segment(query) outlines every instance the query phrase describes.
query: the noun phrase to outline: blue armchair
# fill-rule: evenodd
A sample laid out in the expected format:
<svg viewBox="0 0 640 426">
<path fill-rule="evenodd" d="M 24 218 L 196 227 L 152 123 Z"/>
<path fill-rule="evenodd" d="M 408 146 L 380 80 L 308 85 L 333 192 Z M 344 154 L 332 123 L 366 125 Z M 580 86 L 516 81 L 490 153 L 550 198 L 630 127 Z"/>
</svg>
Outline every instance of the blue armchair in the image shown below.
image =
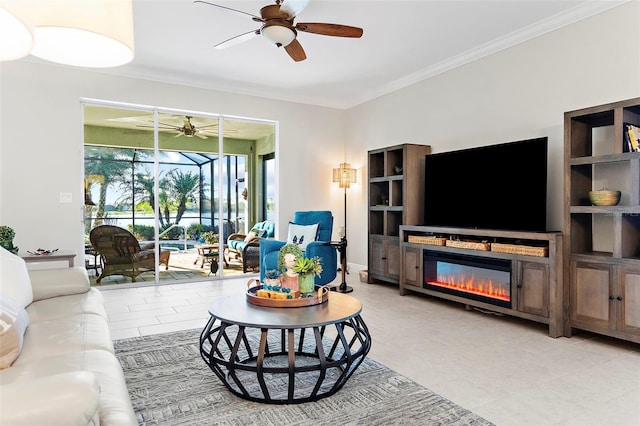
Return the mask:
<svg viewBox="0 0 640 426">
<path fill-rule="evenodd" d="M 301 225 L 308 225 L 319 224 L 316 241 L 308 243 L 304 252 L 305 257 L 319 257 L 322 262 L 323 271 L 320 276 L 315 278 L 316 285 L 325 285 L 332 282 L 336 278 L 337 272 L 337 253 L 336 248 L 328 244 L 331 240 L 333 223 L 333 216 L 331 211 L 302 211 L 294 213 L 293 223 Z M 260 240 L 260 280 L 264 281 L 266 270 L 278 270 L 278 253 L 281 247 L 285 245 L 287 241 L 267 240 Z"/>
</svg>

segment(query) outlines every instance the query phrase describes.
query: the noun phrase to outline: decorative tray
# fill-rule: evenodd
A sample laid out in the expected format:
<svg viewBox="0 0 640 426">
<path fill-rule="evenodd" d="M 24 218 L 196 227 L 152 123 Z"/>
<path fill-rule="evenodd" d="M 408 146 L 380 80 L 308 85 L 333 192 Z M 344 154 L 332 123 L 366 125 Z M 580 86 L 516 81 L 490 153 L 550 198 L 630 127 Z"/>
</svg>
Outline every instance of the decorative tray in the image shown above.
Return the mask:
<svg viewBox="0 0 640 426">
<path fill-rule="evenodd" d="M 265 286 L 261 285 L 259 281 L 255 279 L 252 279 L 247 283 L 248 289 L 246 294 L 247 302 L 256 305 L 268 307 L 302 307 L 318 305 L 328 301 L 329 288 L 325 286 L 316 287 L 316 291 L 312 295 L 295 297 L 291 294 L 291 298 L 276 298 L 262 297 L 258 296 L 258 291 L 263 289 Z"/>
<path fill-rule="evenodd" d="M 26 251 L 30 254 L 35 255 L 47 255 L 52 254 L 58 251 L 59 249 L 46 250 L 44 249 L 38 248 L 37 250 L 33 251 Z"/>
</svg>

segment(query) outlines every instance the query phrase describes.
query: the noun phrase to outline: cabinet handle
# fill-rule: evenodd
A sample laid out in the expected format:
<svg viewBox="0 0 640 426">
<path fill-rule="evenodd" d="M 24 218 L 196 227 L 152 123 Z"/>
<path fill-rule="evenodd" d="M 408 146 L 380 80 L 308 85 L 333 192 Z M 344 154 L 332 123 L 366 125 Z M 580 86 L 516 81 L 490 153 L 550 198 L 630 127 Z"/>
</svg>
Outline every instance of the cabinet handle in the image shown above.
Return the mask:
<svg viewBox="0 0 640 426">
<path fill-rule="evenodd" d="M 419 269 L 419 266 L 415 266 L 415 269 Z"/>
<path fill-rule="evenodd" d="M 620 296 L 619 295 L 616 299 L 619 301 L 622 301 L 622 297 Z"/>
<path fill-rule="evenodd" d="M 517 288 L 522 288 L 522 286 L 523 285 L 519 284 L 518 283 Z"/>
<path fill-rule="evenodd" d="M 614 296 L 609 296 L 609 300 L 614 300 L 615 299 Z"/>
<path fill-rule="evenodd" d="M 386 257 L 382 257 L 381 260 L 386 260 L 387 258 Z"/>
</svg>

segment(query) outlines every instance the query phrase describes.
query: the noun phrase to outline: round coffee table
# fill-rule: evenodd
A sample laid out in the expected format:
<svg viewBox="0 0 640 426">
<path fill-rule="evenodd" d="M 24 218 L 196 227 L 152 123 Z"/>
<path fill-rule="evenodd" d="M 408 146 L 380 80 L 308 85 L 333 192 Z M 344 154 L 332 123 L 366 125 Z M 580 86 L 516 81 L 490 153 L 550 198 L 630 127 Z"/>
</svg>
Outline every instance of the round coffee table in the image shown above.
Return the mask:
<svg viewBox="0 0 640 426">
<path fill-rule="evenodd" d="M 211 317 L 200 336 L 200 353 L 205 362 L 230 391 L 238 396 L 251 401 L 279 404 L 287 404 L 314 401 L 333 394 L 340 390 L 365 358 L 371 347 L 371 337 L 366 325 L 360 316 L 362 305 L 356 298 L 336 292 L 330 292 L 328 301 L 319 305 L 291 308 L 264 307 L 251 304 L 243 297 L 233 296 L 214 301 L 209 307 Z"/>
</svg>

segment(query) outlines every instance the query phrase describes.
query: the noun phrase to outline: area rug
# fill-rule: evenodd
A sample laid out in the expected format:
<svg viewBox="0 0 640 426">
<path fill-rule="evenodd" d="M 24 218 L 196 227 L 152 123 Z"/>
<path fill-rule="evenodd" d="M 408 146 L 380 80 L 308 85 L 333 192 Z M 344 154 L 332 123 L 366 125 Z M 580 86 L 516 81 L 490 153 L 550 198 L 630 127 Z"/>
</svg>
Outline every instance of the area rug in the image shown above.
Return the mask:
<svg viewBox="0 0 640 426">
<path fill-rule="evenodd" d="M 491 425 L 491 423 L 371 359 L 366 359 L 341 390 L 334 395 L 315 402 L 301 404 L 273 405 L 248 401 L 231 394 L 203 361 L 199 352 L 199 329 L 176 332 L 118 340 L 114 342 L 117 356 L 123 368 L 132 403 L 140 425 L 258 425 L 262 426 L 309 425 Z"/>
</svg>

